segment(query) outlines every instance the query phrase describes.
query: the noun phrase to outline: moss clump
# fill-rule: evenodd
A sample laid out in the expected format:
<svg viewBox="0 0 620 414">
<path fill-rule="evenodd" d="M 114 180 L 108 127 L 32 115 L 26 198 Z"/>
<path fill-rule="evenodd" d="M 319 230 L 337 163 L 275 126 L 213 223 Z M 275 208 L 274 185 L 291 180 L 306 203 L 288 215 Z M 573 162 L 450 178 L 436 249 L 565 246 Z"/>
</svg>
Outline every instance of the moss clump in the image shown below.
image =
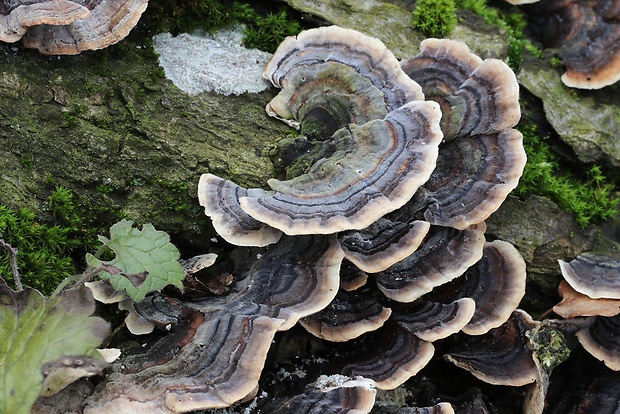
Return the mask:
<svg viewBox="0 0 620 414">
<path fill-rule="evenodd" d="M 239 22 L 246 26 L 243 43 L 249 48 L 256 48 L 273 53 L 278 45 L 285 37 L 299 33 L 302 29 L 298 22 L 290 18 L 285 10 L 259 12 L 247 3 L 212 0 L 186 0 L 182 1 L 164 0 L 151 0 L 142 20 L 142 24 L 149 32 L 158 33 L 164 31 L 169 31 L 174 34 L 185 32 L 189 33 L 199 30 L 212 33 L 221 28 L 230 26 Z"/>
<path fill-rule="evenodd" d="M 453 0 L 418 0 L 415 8 L 412 13 L 413 17 L 412 26 L 426 35 L 430 37 L 443 37 L 452 31 L 457 22 L 456 13 L 455 15 L 456 8 Z"/>
<path fill-rule="evenodd" d="M 509 45 L 506 62 L 515 72 L 519 67 L 521 62 L 522 50 L 526 50 L 535 57 L 540 57 L 542 52 L 525 37 L 524 30 L 527 23 L 525 19 L 524 14 L 520 11 L 509 11 L 501 12 L 498 9 L 488 6 L 486 0 L 456 0 L 456 7 L 460 9 L 469 10 L 484 19 L 486 23 L 501 27 L 507 34 Z"/>
<path fill-rule="evenodd" d="M 289 19 L 285 10 L 282 10 L 276 13 L 268 13 L 264 16 L 256 15 L 248 25 L 244 31 L 244 43 L 247 48 L 255 48 L 272 53 L 276 50 L 278 45 L 288 36 L 297 35 L 301 30 L 301 26 L 296 22 Z"/>
<path fill-rule="evenodd" d="M 23 284 L 37 289 L 46 295 L 50 294 L 62 280 L 77 273 L 77 267 L 81 265 L 85 253 L 92 251 L 98 245 L 97 234 L 100 230 L 96 225 L 93 217 L 103 214 L 95 208 L 88 207 L 79 201 L 73 192 L 61 186 L 56 186 L 46 201 L 45 208 L 51 215 L 51 220 L 47 222 L 38 219 L 33 212 L 25 208 L 14 210 L 0 204 L 0 238 L 18 250 L 17 261 L 20 277 Z M 0 254 L 0 276 L 9 282 L 13 280 L 8 254 Z"/>
<path fill-rule="evenodd" d="M 243 22 L 252 18 L 254 11 L 248 4 L 237 2 L 227 2 L 215 0 L 151 0 L 148 7 L 143 16 L 141 22 L 148 30 L 156 33 L 165 31 L 169 31 L 175 34 L 200 30 L 212 33 L 218 29 L 239 22 Z"/>
<path fill-rule="evenodd" d="M 528 160 L 518 186 L 515 191 L 519 195 L 537 194 L 548 197 L 561 208 L 572 213 L 580 226 L 585 227 L 591 223 L 604 220 L 616 214 L 619 200 L 614 194 L 615 186 L 607 181 L 600 168 L 595 165 L 591 166 L 580 176 L 567 172 L 560 171 L 560 159 L 552 150 L 547 141 L 548 137 L 541 137 L 535 125 L 525 125 L 518 128 L 524 134 L 524 146 L 527 154 Z"/>
</svg>

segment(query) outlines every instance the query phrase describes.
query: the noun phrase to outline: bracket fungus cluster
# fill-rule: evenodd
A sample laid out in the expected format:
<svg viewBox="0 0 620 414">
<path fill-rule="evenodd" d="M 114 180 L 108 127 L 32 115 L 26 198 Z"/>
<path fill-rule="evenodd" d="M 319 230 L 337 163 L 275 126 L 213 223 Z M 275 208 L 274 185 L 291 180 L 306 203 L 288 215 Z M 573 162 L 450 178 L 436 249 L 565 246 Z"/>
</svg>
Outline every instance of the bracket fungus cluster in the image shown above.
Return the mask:
<svg viewBox="0 0 620 414">
<path fill-rule="evenodd" d="M 301 174 L 287 180 L 269 180 L 269 189 L 247 189 L 209 173 L 201 176 L 197 196 L 218 233 L 230 243 L 241 246 L 232 253 L 234 282 L 229 293 L 216 297 L 194 297 L 186 303 L 159 293 L 135 305 L 141 318 L 172 326 L 168 336 L 118 363 L 100 390 L 88 400 L 87 414 L 127 410 L 169 413 L 228 406 L 254 397 L 271 342 L 278 331 L 288 330 L 298 322 L 310 333 L 324 340 L 350 344 L 327 373 L 359 379 L 329 395 L 310 390 L 296 404 L 296 412 L 328 399 L 343 412 L 368 412 L 375 399 L 367 385 L 385 390 L 398 387 L 428 363 L 436 350 L 432 343 L 461 331 L 473 337 L 507 326 L 525 291 L 525 263 L 514 246 L 500 240 L 486 242 L 484 220 L 495 211 L 517 183 L 526 161 L 520 134 L 513 128 L 520 118 L 517 81 L 512 71 L 500 60 L 478 58 L 460 41 L 430 39 L 423 42 L 419 55 L 401 64 L 382 42 L 349 29 L 333 26 L 309 30 L 284 40 L 265 69 L 265 77 L 282 91 L 267 105 L 266 112 L 326 145 L 327 151 Z M 360 352 L 364 343 L 373 343 L 374 353 Z M 429 410 L 453 411 L 448 403 Z M 506 370 L 512 369 L 506 356 Z"/>
<path fill-rule="evenodd" d="M 85 50 L 95 50 L 104 48 L 125 38 L 138 21 L 148 4 L 148 0 L 122 0 L 116 1 L 104 0 L 4 0 L 0 4 L 0 41 L 13 43 L 21 39 L 25 47 L 37 49 L 42 53 L 52 55 L 78 54 Z"/>
</svg>

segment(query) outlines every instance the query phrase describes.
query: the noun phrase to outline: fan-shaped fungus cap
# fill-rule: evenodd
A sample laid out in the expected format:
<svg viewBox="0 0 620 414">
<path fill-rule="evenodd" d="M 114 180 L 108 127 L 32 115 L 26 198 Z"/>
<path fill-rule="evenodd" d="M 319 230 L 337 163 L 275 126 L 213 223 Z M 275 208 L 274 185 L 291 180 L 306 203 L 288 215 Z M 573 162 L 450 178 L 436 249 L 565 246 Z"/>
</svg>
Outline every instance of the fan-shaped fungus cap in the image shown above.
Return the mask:
<svg viewBox="0 0 620 414">
<path fill-rule="evenodd" d="M 429 207 L 424 216 L 429 223 L 462 229 L 481 222 L 494 212 L 516 186 L 524 168 L 526 157 L 520 133 L 512 128 L 520 120 L 519 89 L 516 77 L 510 68 L 500 60 L 492 59 L 482 60 L 471 52 L 464 43 L 446 39 L 428 39 L 422 42 L 420 55 L 402 63 L 403 70 L 421 85 L 426 98 L 438 102 L 442 112 L 441 128 L 446 142 L 440 148 L 437 167 L 424 187 L 430 192 L 428 201 Z"/>
<path fill-rule="evenodd" d="M 368 332 L 378 330 L 391 315 L 391 310 L 381 305 L 375 296 L 367 292 L 357 290 L 350 292 L 340 290 L 332 302 L 324 309 L 300 320 L 300 324 L 309 332 L 317 337 L 335 342 L 342 342 L 350 340 Z"/>
<path fill-rule="evenodd" d="M 252 218 L 239 206 L 239 198 L 248 196 L 254 193 L 254 190 L 247 190 L 227 180 L 222 179 L 212 174 L 202 174 L 198 186 L 198 196 L 199 202 L 205 209 L 205 214 L 211 218 L 215 229 L 220 236 L 230 243 L 242 246 L 255 246 L 262 247 L 276 242 L 280 239 L 282 232 Z"/>
<path fill-rule="evenodd" d="M 334 236 L 301 236 L 283 238 L 280 242 L 270 248 L 258 258 L 249 261 L 251 266 L 247 269 L 246 286 L 240 295 L 233 298 L 221 298 L 223 310 L 248 314 L 260 314 L 284 320 L 281 330 L 290 329 L 300 318 L 313 314 L 326 307 L 334 298 L 338 291 L 340 267 L 344 254 Z M 207 300 L 204 306 L 208 306 L 213 301 Z"/>
<path fill-rule="evenodd" d="M 445 227 L 433 226 L 421 247 L 411 255 L 382 272 L 377 273 L 376 278 L 379 289 L 389 298 L 401 302 L 411 302 L 429 292 L 436 287 L 444 284 L 463 274 L 466 270 L 481 258 L 485 241 L 483 229 L 473 227 L 463 231 Z"/>
<path fill-rule="evenodd" d="M 345 258 L 367 273 L 376 273 L 384 270 L 413 253 L 419 246 L 430 228 L 430 224 L 424 221 L 402 222 L 393 222 L 385 218 L 381 218 L 364 230 L 343 232 L 338 237 L 345 254 Z"/>
<path fill-rule="evenodd" d="M 424 218 L 432 224 L 464 229 L 471 225 L 481 223 L 497 210 L 512 190 L 516 187 L 523 172 L 526 160 L 522 134 L 512 128 L 499 133 L 490 135 L 481 135 L 451 141 L 441 146 L 436 168 L 423 187 L 430 192 L 428 209 L 424 212 Z"/>
<path fill-rule="evenodd" d="M 576 334 L 579 341 L 586 350 L 596 358 L 604 362 L 606 366 L 615 371 L 620 371 L 620 335 L 617 334 L 620 332 L 620 315 L 610 317 L 596 317 L 594 322 L 589 328 L 581 330 Z"/>
<path fill-rule="evenodd" d="M 217 408 L 226 407 L 254 392 L 271 341 L 282 321 L 262 316 L 222 315 L 218 318 L 210 319 L 198 311 L 172 328 L 170 334 L 162 338 L 144 353 L 126 356 L 120 365 L 116 364 L 117 371 L 108 376 L 104 389 L 87 400 L 85 413 L 140 412 L 162 413 L 167 412 L 184 412 L 204 408 Z"/>
<path fill-rule="evenodd" d="M 545 37 L 552 40 L 553 45 L 559 47 L 558 53 L 566 67 L 566 72 L 562 77 L 563 83 L 570 87 L 585 89 L 599 89 L 612 84 L 620 80 L 620 9 L 614 0 L 599 0 L 591 2 L 582 2 L 574 1 L 541 3 L 543 10 L 538 12 L 547 16 Z"/>
<path fill-rule="evenodd" d="M 343 375 L 360 376 L 371 379 L 376 382 L 376 387 L 380 389 L 394 389 L 419 372 L 432 358 L 434 351 L 433 345 L 429 342 L 420 339 L 408 330 L 401 326 L 388 321 L 386 328 L 369 334 L 372 338 L 366 338 L 376 351 L 370 358 L 365 354 L 361 361 L 346 365 L 342 370 Z M 387 335 L 385 329 L 390 329 Z"/>
<path fill-rule="evenodd" d="M 615 299 L 620 299 L 620 261 L 613 258 L 589 253 L 585 253 L 580 255 L 569 263 L 559 260 L 560 269 L 565 280 L 578 292 L 586 295 L 594 299 L 602 298 Z"/>
<path fill-rule="evenodd" d="M 476 302 L 476 309 L 473 316 L 463 330 L 468 335 L 480 335 L 503 324 L 511 315 L 518 305 L 525 294 L 526 274 L 526 264 L 516 248 L 506 241 L 496 240 L 485 244 L 483 255 L 482 259 L 469 269 L 464 276 L 430 294 L 430 296 L 439 295 L 443 292 L 452 292 L 452 300 L 463 297 L 470 297 Z"/>
<path fill-rule="evenodd" d="M 43 24 L 48 25 L 66 25 L 78 19 L 84 18 L 90 14 L 89 9 L 73 1 L 67 0 L 53 0 L 32 2 L 24 1 L 11 1 L 3 0 L 0 4 L 0 41 L 5 42 L 15 42 L 21 39 L 30 27 Z"/>
<path fill-rule="evenodd" d="M 239 202 L 242 209 L 257 220 L 291 235 L 304 234 L 328 234 L 345 230 L 365 228 L 387 213 L 404 205 L 427 179 L 434 168 L 437 155 L 437 148 L 442 136 L 438 123 L 441 116 L 438 105 L 428 101 L 413 101 L 391 112 L 382 120 L 371 121 L 361 126 L 351 125 L 336 132 L 333 137 L 336 150 L 331 157 L 322 159 L 312 166 L 307 173 L 287 181 L 269 180 L 269 184 L 276 193 L 262 197 L 240 197 Z"/>
<path fill-rule="evenodd" d="M 453 351 L 445 356 L 447 360 L 468 371 L 478 378 L 488 383 L 498 385 L 520 386 L 531 383 L 537 378 L 537 368 L 534 362 L 532 354 L 527 345 L 526 331 L 535 327 L 534 321 L 524 312 L 517 309 L 506 323 L 481 336 L 473 337 L 466 342 L 461 344 Z"/>
<path fill-rule="evenodd" d="M 421 339 L 431 342 L 445 338 L 461 330 L 469 321 L 473 315 L 475 310 L 475 302 L 469 298 L 463 298 L 448 304 L 435 303 L 419 299 L 409 305 L 396 308 L 393 315 L 392 320 L 411 332 Z"/>
<path fill-rule="evenodd" d="M 419 55 L 402 63 L 403 70 L 421 86 L 426 98 L 440 103 L 442 114 L 441 126 L 446 140 L 472 135 L 497 133 L 516 125 L 520 118 L 519 89 L 516 77 L 510 68 L 500 60 L 494 59 L 481 60 L 478 56 L 470 52 L 468 47 L 462 42 L 446 39 L 427 39 L 422 42 Z"/>
<path fill-rule="evenodd" d="M 64 25 L 48 25 L 44 24 L 31 27 L 23 37 L 23 43 L 25 47 L 38 49 L 42 54 L 57 55 L 78 54 L 85 50 L 95 50 L 104 48 L 125 38 L 137 23 L 148 4 L 148 0 L 119 0 L 115 1 L 103 0 L 93 0 L 87 2 L 86 7 L 91 11 L 86 17 L 78 19 Z"/>
<path fill-rule="evenodd" d="M 283 91 L 268 106 L 268 114 L 289 119 L 300 105 L 295 103 L 296 94 L 306 95 L 306 100 L 310 100 L 310 109 L 317 106 L 312 97 L 307 96 L 304 85 L 309 82 L 323 95 L 322 100 L 343 103 L 348 112 L 359 113 L 355 108 L 382 103 L 387 113 L 410 101 L 424 99 L 420 87 L 401 70 L 399 62 L 380 40 L 365 35 L 357 31 L 336 26 L 311 29 L 286 39 L 280 44 L 273 57 L 266 67 L 264 76 Z M 379 92 L 380 102 L 367 102 L 360 106 L 356 102 L 361 96 L 367 99 L 375 95 L 372 89 Z M 346 101 L 336 95 L 345 95 Z M 302 92 L 295 92 L 295 88 L 301 88 Z M 352 94 L 354 105 L 350 104 Z"/>
</svg>

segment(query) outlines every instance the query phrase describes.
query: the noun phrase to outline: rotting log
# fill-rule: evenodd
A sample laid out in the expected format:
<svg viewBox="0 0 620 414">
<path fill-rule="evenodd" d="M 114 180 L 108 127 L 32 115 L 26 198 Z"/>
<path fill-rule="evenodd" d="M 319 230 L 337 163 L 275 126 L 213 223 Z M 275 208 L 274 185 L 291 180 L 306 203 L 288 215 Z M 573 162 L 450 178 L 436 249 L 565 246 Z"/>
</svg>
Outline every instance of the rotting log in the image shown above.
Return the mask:
<svg viewBox="0 0 620 414">
<path fill-rule="evenodd" d="M 250 187 L 262 187 L 275 172 L 267 154 L 272 145 L 287 133 L 289 127 L 265 115 L 264 106 L 275 94 L 275 89 L 260 93 L 226 96 L 208 93 L 190 97 L 164 78 L 152 48 L 142 40 L 129 39 L 107 49 L 74 56 L 50 57 L 11 45 L 0 45 L 0 185 L 0 204 L 15 208 L 27 207 L 39 215 L 43 212 L 45 199 L 57 184 L 73 191 L 84 200 L 119 210 L 128 218 L 138 223 L 152 223 L 158 228 L 177 235 L 189 244 L 204 247 L 211 236 L 211 228 L 196 200 L 196 189 L 200 174 L 210 172 Z"/>
</svg>

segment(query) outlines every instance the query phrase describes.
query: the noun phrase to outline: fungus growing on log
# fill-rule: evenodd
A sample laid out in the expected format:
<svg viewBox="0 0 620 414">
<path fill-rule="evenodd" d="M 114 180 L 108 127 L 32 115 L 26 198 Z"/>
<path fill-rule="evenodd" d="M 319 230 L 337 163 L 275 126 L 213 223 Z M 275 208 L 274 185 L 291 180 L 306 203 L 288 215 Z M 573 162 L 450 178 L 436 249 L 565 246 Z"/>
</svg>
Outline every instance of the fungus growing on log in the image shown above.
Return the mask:
<svg viewBox="0 0 620 414">
<path fill-rule="evenodd" d="M 404 205 L 427 179 L 434 168 L 437 157 L 437 148 L 442 136 L 438 123 L 441 116 L 438 105 L 429 101 L 412 101 L 391 112 L 382 120 L 374 120 L 360 126 L 352 124 L 337 131 L 333 136 L 335 151 L 331 157 L 320 160 L 310 168 L 307 173 L 287 181 L 271 179 L 268 183 L 275 192 L 261 197 L 242 197 L 239 201 L 242 208 L 251 216 L 290 235 L 303 234 L 328 234 L 351 229 L 363 229 L 384 215 Z"/>
<path fill-rule="evenodd" d="M 283 90 L 268 107 L 268 111 L 284 119 L 303 114 L 321 114 L 310 122 L 308 115 L 292 122 L 329 124 L 326 117 L 334 124 L 326 130 L 334 148 L 331 155 L 316 162 L 306 173 L 287 181 L 269 180 L 268 184 L 274 192 L 262 192 L 257 189 L 244 197 L 238 197 L 238 203 L 242 210 L 255 219 L 290 235 L 305 234 L 328 234 L 351 229 L 364 229 L 387 213 L 401 207 L 428 178 L 435 166 L 438 146 L 442 138 L 439 126 L 440 113 L 437 103 L 422 100 L 419 86 L 401 70 L 398 62 L 380 41 L 347 29 L 329 27 L 310 30 L 283 42 L 266 68 L 266 77 Z M 330 83 L 342 79 L 359 79 L 369 83 L 359 93 L 354 87 L 340 87 L 340 82 Z M 336 104 L 334 99 L 347 99 L 353 91 L 360 95 L 364 106 Z M 292 87 L 306 85 L 313 95 L 291 100 Z M 366 114 L 365 109 L 378 101 L 384 109 Z M 199 190 L 202 194 L 211 193 L 210 181 L 204 180 Z M 346 109 L 344 119 L 339 119 L 342 107 Z M 216 209 L 206 204 L 207 214 Z M 363 93 L 366 88 L 372 91 L 371 97 Z M 207 198 L 204 203 L 215 203 L 219 201 Z M 338 62 L 337 70 L 332 67 Z"/>
<path fill-rule="evenodd" d="M 436 168 L 428 181 L 423 187 L 427 192 L 427 207 L 423 217 L 432 224 L 447 226 L 463 230 L 471 225 L 480 223 L 496 210 L 516 186 L 525 166 L 526 158 L 522 143 L 522 135 L 512 128 L 520 118 L 520 108 L 518 100 L 519 87 L 515 75 L 509 67 L 497 59 L 482 60 L 470 52 L 467 46 L 461 42 L 449 40 L 428 39 L 422 42 L 420 55 L 402 63 L 403 70 L 421 85 L 426 98 L 439 102 L 442 113 L 441 128 L 446 142 L 441 146 Z"/>
<path fill-rule="evenodd" d="M 282 232 L 251 217 L 239 206 L 239 198 L 251 196 L 258 190 L 248 190 L 238 186 L 230 181 L 222 179 L 212 174 L 203 174 L 198 185 L 198 198 L 200 203 L 205 209 L 205 213 L 212 219 L 213 225 L 218 234 L 230 243 L 241 246 L 255 246 L 262 247 L 276 242 L 280 239 Z"/>
<path fill-rule="evenodd" d="M 267 113 L 288 121 L 292 116 L 301 115 L 299 105 L 305 106 L 304 113 L 310 114 L 323 112 L 337 120 L 342 116 L 329 109 L 343 109 L 349 114 L 347 123 L 337 124 L 339 129 L 350 123 L 362 124 L 374 119 L 381 119 L 388 113 L 411 101 L 425 100 L 419 85 L 400 69 L 399 62 L 380 40 L 362 34 L 356 31 L 335 26 L 307 30 L 294 37 L 289 37 L 283 41 L 266 67 L 264 76 L 275 86 L 283 90 L 267 106 Z M 294 119 L 293 124 L 298 124 L 307 120 L 301 116 Z M 352 121 L 363 115 L 359 122 Z M 372 109 L 384 107 L 381 110 Z"/>
<path fill-rule="evenodd" d="M 431 292 L 430 297 L 448 295 L 451 300 L 467 297 L 472 298 L 476 304 L 476 309 L 471 319 L 462 331 L 470 335 L 480 335 L 503 324 L 517 307 L 525 294 L 526 274 L 526 267 L 525 262 L 514 246 L 499 239 L 485 244 L 482 258 L 475 265 L 468 269 L 464 276 L 457 279 L 449 285 L 439 287 L 437 292 Z"/>
<path fill-rule="evenodd" d="M 605 257 L 589 253 L 585 253 L 568 263 L 564 261 L 559 260 L 560 269 L 565 280 L 578 292 L 584 294 L 593 299 L 603 298 L 612 299 L 620 299 L 620 261 L 614 259 L 610 257 Z"/>
<path fill-rule="evenodd" d="M 466 324 L 470 321 L 475 311 L 476 304 L 472 298 L 463 298 L 447 304 L 420 299 L 410 305 L 397 309 L 393 320 L 403 327 L 411 332 L 421 339 L 430 342 L 445 338 L 462 330 Z"/>
<path fill-rule="evenodd" d="M 428 364 L 434 353 L 434 347 L 430 342 L 422 340 L 400 324 L 390 323 L 386 327 L 389 331 L 389 335 L 378 331 L 370 333 L 365 339 L 368 343 L 372 343 L 376 353 L 371 355 L 367 352 L 362 356 L 348 358 L 357 360 L 344 366 L 341 371 L 344 375 L 359 376 L 373 380 L 377 388 L 385 390 L 394 389 L 419 372 L 422 368 Z"/>
<path fill-rule="evenodd" d="M 386 218 L 382 217 L 365 229 L 357 231 L 347 231 L 340 234 L 339 240 L 345 253 L 345 259 L 351 262 L 361 270 L 370 273 L 376 273 L 386 269 L 410 255 L 417 250 L 430 228 L 430 224 L 424 221 L 402 222 L 392 222 Z"/>
<path fill-rule="evenodd" d="M 477 335 L 504 323 L 522 296 L 525 271 L 515 249 L 503 242 L 485 243 L 483 220 L 496 209 L 516 183 L 524 160 L 521 136 L 511 129 L 519 118 L 518 91 L 513 73 L 500 61 L 479 59 L 462 44 L 449 41 L 429 41 L 409 65 L 419 79 L 411 79 L 381 42 L 348 29 L 329 27 L 306 31 L 283 42 L 264 73 L 282 91 L 267 105 L 267 112 L 300 129 L 302 134 L 324 143 L 326 149 L 298 175 L 285 181 L 269 180 L 270 189 L 246 189 L 211 174 L 201 176 L 197 196 L 220 236 L 234 244 L 266 248 L 241 247 L 230 253 L 233 280 L 226 293 L 213 296 L 157 293 L 134 305 L 137 315 L 171 331 L 152 345 L 116 364 L 103 389 L 89 400 L 87 413 L 139 409 L 164 413 L 223 407 L 253 397 L 268 351 L 275 334 L 299 322 L 318 338 L 348 343 L 334 367 L 338 374 L 363 377 L 379 389 L 393 389 L 420 371 L 434 355 L 433 342 L 464 330 Z M 311 392 L 273 402 L 274 411 L 292 404 L 330 404 L 351 392 L 364 401 L 360 413 L 370 410 L 369 394 L 355 387 L 332 394 Z M 500 290 L 510 292 L 504 306 L 494 302 Z M 450 168 L 451 157 L 463 167 Z M 423 89 L 435 100 L 424 100 Z M 470 285 L 475 279 L 483 288 Z"/>
<path fill-rule="evenodd" d="M 322 376 L 307 390 L 303 393 L 288 399 L 279 398 L 259 408 L 263 412 L 274 414 L 287 414 L 293 412 L 301 414 L 310 414 L 320 412 L 335 412 L 344 414 L 349 413 L 353 414 L 370 412 L 374 404 L 376 392 L 371 381 L 362 379 L 350 379 L 342 376 L 330 377 Z"/>
<path fill-rule="evenodd" d="M 167 314 L 172 320 L 170 333 L 142 352 L 127 357 L 114 366 L 114 372 L 108 376 L 104 389 L 89 399 L 85 413 L 130 412 L 145 410 L 154 413 L 183 412 L 207 408 L 226 407 L 255 393 L 268 350 L 276 331 L 290 329 L 300 318 L 322 309 L 331 302 L 338 288 L 338 271 L 344 254 L 333 236 L 306 236 L 283 240 L 259 257 L 249 256 L 238 270 L 241 278 L 235 286 L 235 292 L 225 296 L 195 300 L 189 303 L 177 302 Z M 148 308 L 157 312 L 150 319 L 159 320 L 162 306 L 141 306 L 141 317 L 149 318 Z M 175 309 L 185 309 L 179 313 Z"/>
<path fill-rule="evenodd" d="M 606 255 L 591 253 L 583 253 L 570 262 L 558 261 L 565 281 L 561 282 L 559 290 L 563 297 L 561 302 L 553 308 L 555 312 L 562 316 L 569 318 L 580 316 L 592 316 L 591 324 L 578 331 L 576 336 L 583 347 L 596 358 L 604 362 L 606 366 L 616 371 L 620 371 L 620 342 L 617 334 L 620 324 L 620 262 L 614 257 Z"/>
<path fill-rule="evenodd" d="M 15 42 L 21 38 L 25 47 L 37 49 L 44 54 L 55 55 L 78 54 L 85 50 L 95 50 L 104 48 L 125 38 L 138 21 L 148 4 L 148 0 L 133 0 L 113 1 L 101 0 L 83 1 L 55 0 L 30 2 L 24 1 L 10 2 L 6 0 L 0 6 L 0 41 Z"/>
<path fill-rule="evenodd" d="M 56 0 L 42 1 L 31 3 L 25 1 L 17 2 L 4 0 L 0 5 L 0 41 L 12 43 L 20 40 L 30 27 L 43 24 L 50 25 L 66 25 L 78 19 L 86 17 L 90 12 L 87 8 L 75 2 L 68 0 Z"/>
<path fill-rule="evenodd" d="M 351 340 L 367 332 L 375 331 L 382 326 L 392 313 L 391 309 L 382 306 L 372 292 L 359 292 L 366 289 L 361 289 L 350 292 L 341 289 L 332 302 L 324 309 L 300 320 L 300 324 L 308 331 L 319 338 L 334 342 L 342 342 Z"/>
<path fill-rule="evenodd" d="M 469 51 L 468 46 L 461 42 L 445 39 L 427 39 L 421 42 L 421 51 L 416 57 L 402 62 L 402 69 L 414 80 L 421 85 L 425 98 L 439 103 L 442 111 L 441 127 L 446 140 L 473 135 L 486 135 L 501 132 L 516 125 L 520 118 L 520 109 L 518 101 L 519 88 L 515 75 L 505 63 L 496 59 L 483 60 Z"/>
<path fill-rule="evenodd" d="M 620 299 L 608 299 L 604 298 L 594 299 L 573 289 L 569 283 L 564 280 L 558 285 L 558 293 L 563 299 L 553 307 L 553 311 L 564 318 L 572 318 L 582 316 L 614 316 L 620 314 Z"/>
<path fill-rule="evenodd" d="M 478 378 L 490 384 L 501 385 L 519 386 L 531 383 L 537 379 L 537 369 L 531 351 L 528 347 L 525 332 L 535 327 L 536 323 L 524 311 L 516 310 L 507 322 L 483 335 L 472 337 L 464 343 L 459 345 L 451 352 L 444 356 L 447 360 L 468 371 Z"/>
<path fill-rule="evenodd" d="M 615 0 L 598 0 L 585 2 L 574 0 L 563 1 L 555 0 L 546 0 L 536 5 L 535 12 L 535 21 L 541 32 L 541 37 L 550 47 L 557 48 L 557 52 L 566 67 L 566 72 L 562 76 L 562 82 L 569 87 L 584 89 L 599 89 L 617 82 L 620 78 L 620 8 Z"/>
<path fill-rule="evenodd" d="M 576 333 L 577 337 L 582 346 L 592 355 L 596 358 L 604 362 L 606 366 L 615 371 L 620 371 L 620 339 L 618 334 L 620 327 L 620 316 L 617 315 L 612 317 L 596 317 L 591 326 Z"/>
<path fill-rule="evenodd" d="M 475 228 L 461 231 L 445 227 L 433 226 L 427 238 L 419 249 L 409 256 L 382 272 L 375 274 L 379 289 L 388 297 L 399 302 L 411 302 L 429 292 L 436 287 L 451 281 L 462 274 L 482 257 L 485 240 L 482 230 Z"/>
</svg>

